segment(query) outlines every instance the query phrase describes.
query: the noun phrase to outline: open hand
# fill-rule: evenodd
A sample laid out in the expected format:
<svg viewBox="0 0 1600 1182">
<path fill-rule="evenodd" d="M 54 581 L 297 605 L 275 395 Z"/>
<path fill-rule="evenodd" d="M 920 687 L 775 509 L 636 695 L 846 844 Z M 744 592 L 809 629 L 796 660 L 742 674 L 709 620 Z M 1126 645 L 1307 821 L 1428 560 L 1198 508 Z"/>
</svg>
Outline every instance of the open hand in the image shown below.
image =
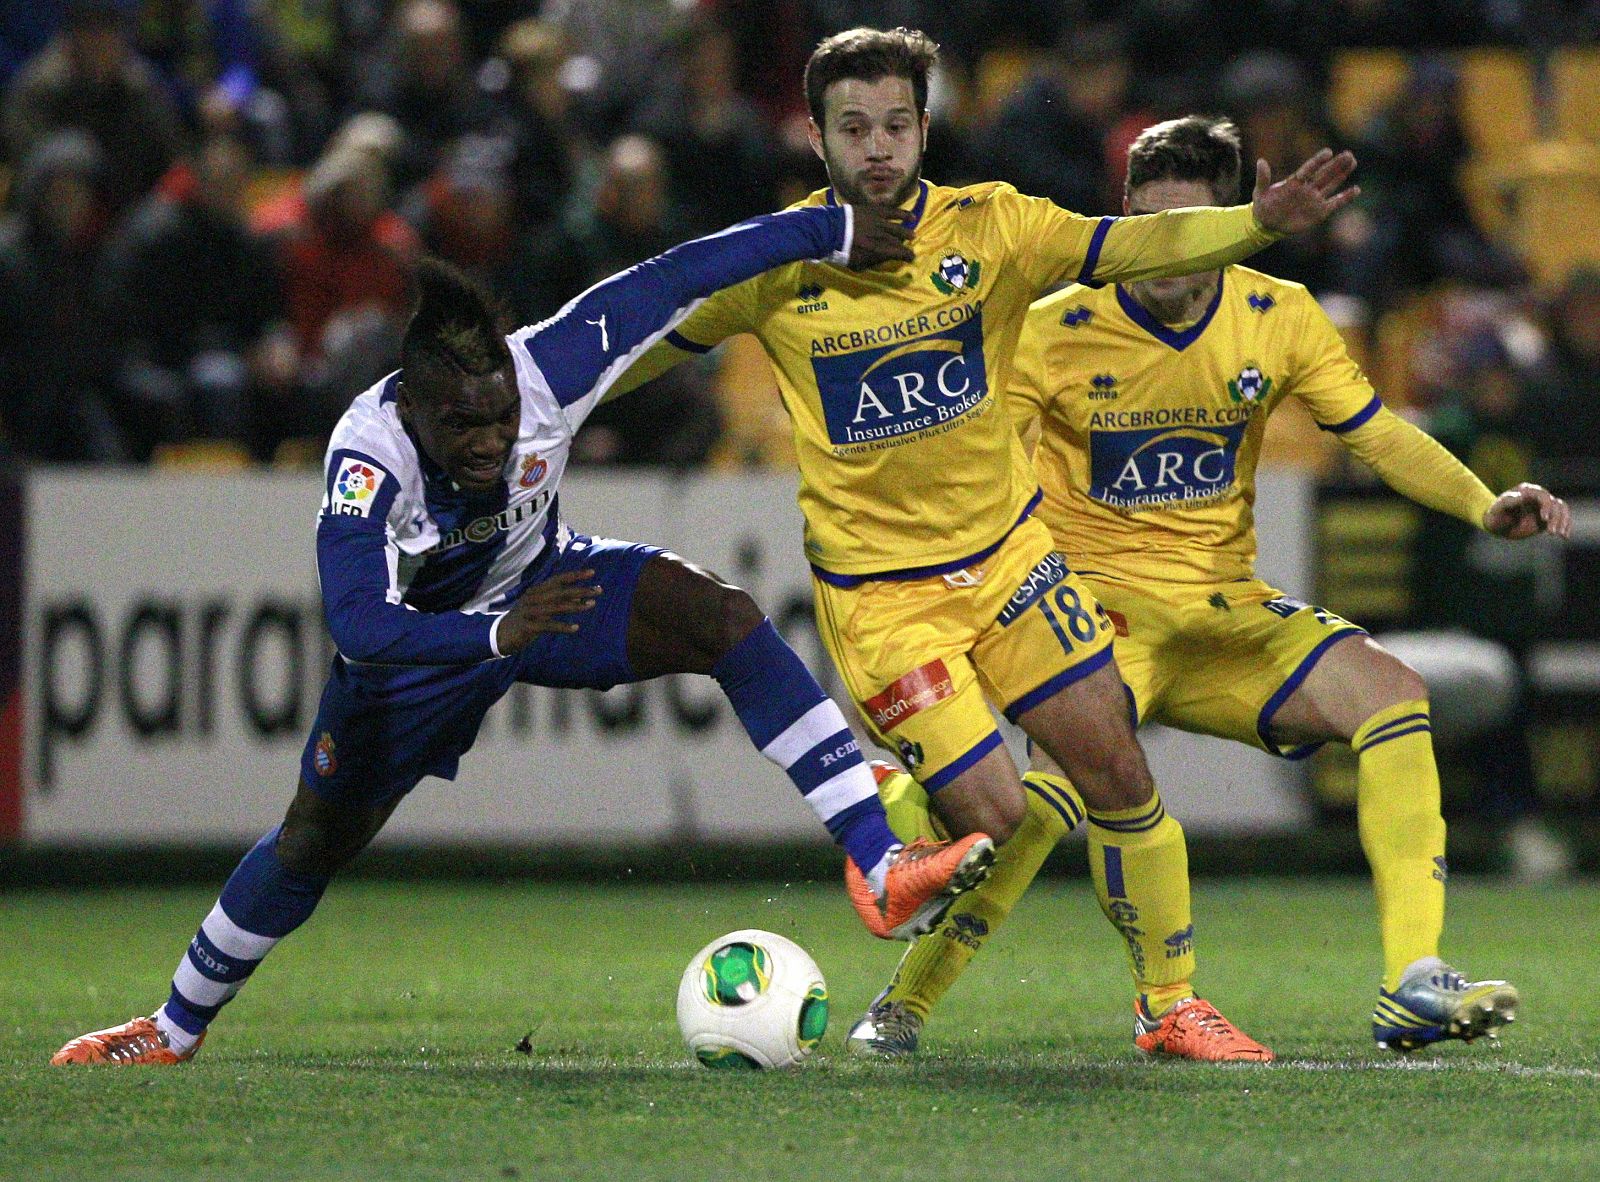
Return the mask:
<svg viewBox="0 0 1600 1182">
<path fill-rule="evenodd" d="M 541 633 L 576 633 L 580 626 L 575 622 L 558 618 L 592 609 L 603 588 L 586 581 L 594 579 L 595 571 L 591 569 L 564 573 L 534 584 L 519 597 L 500 622 L 496 636 L 498 647 L 502 654 L 509 655 L 528 645 Z"/>
<path fill-rule="evenodd" d="M 1307 160 L 1288 177 L 1276 183 L 1272 182 L 1271 169 L 1265 160 L 1258 159 L 1253 199 L 1255 217 L 1262 227 L 1277 234 L 1293 235 L 1315 227 L 1361 194 L 1358 186 L 1341 188 L 1356 168 L 1356 159 L 1348 150 L 1335 154 L 1325 147 Z"/>
<path fill-rule="evenodd" d="M 889 261 L 909 262 L 915 258 L 909 243 L 913 233 L 907 224 L 910 215 L 906 211 L 867 204 L 852 204 L 854 232 L 849 267 L 853 270 L 864 270 Z"/>
<path fill-rule="evenodd" d="M 1505 539 L 1520 540 L 1541 533 L 1550 533 L 1562 538 L 1569 538 L 1571 530 L 1571 512 L 1566 502 L 1539 485 L 1524 482 L 1500 495 L 1484 514 L 1483 525 L 1488 532 Z"/>
</svg>

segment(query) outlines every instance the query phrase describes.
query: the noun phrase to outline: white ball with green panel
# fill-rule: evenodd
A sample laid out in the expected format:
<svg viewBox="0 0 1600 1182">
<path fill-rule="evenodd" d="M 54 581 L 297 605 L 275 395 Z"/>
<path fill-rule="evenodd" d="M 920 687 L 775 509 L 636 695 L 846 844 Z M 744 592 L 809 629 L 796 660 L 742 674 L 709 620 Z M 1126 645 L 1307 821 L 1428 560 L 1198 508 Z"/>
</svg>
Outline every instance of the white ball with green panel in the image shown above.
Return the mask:
<svg viewBox="0 0 1600 1182">
<path fill-rule="evenodd" d="M 680 981 L 677 1000 L 678 1025 L 688 1047 L 702 1064 L 714 1069 L 770 1069 L 788 1067 L 803 1060 L 822 1038 L 828 1021 L 828 998 L 825 980 L 812 958 L 797 944 L 783 936 L 759 929 L 742 929 L 712 940 L 692 958 Z"/>
</svg>

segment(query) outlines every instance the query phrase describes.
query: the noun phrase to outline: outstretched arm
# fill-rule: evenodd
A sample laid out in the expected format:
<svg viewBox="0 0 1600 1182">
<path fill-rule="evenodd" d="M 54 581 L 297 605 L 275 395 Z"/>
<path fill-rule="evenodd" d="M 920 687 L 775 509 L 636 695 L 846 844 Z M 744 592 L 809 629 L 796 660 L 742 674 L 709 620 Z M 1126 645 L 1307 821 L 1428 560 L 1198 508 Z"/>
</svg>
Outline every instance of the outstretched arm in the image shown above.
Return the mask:
<svg viewBox="0 0 1600 1182">
<path fill-rule="evenodd" d="M 825 260 L 859 269 L 912 256 L 902 215 L 849 206 L 816 206 L 756 217 L 712 235 L 687 242 L 589 288 L 548 320 L 514 334 L 514 345 L 526 348 L 557 400 L 580 420 L 622 372 L 710 295 L 782 264 L 809 259 Z"/>
<path fill-rule="evenodd" d="M 1334 426 L 1342 442 L 1380 476 L 1394 490 L 1424 506 L 1458 518 L 1499 537 L 1516 540 L 1547 531 L 1563 538 L 1570 536 L 1570 512 L 1566 503 L 1537 484 L 1523 483 L 1497 497 L 1470 469 L 1427 433 L 1380 405 L 1364 421 L 1342 432 Z"/>
<path fill-rule="evenodd" d="M 1236 263 L 1283 236 L 1299 233 L 1318 225 L 1360 195 L 1358 186 L 1344 187 L 1356 164 L 1350 152 L 1335 154 L 1324 148 L 1282 181 L 1274 183 L 1267 162 L 1258 160 L 1255 191 L 1250 206 L 1166 210 L 1155 214 L 1102 219 L 1089 240 L 1077 281 L 1094 285 L 1197 273 Z"/>
</svg>

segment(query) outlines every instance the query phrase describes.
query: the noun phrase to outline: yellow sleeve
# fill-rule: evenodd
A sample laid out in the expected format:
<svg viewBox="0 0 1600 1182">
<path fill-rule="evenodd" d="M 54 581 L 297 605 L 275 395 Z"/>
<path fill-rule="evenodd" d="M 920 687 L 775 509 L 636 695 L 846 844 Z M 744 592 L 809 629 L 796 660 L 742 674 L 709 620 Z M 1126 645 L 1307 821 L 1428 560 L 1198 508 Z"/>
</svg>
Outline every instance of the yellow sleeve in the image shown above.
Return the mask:
<svg viewBox="0 0 1600 1182">
<path fill-rule="evenodd" d="M 1334 434 L 1354 454 L 1382 478 L 1389 487 L 1417 503 L 1482 528 L 1483 514 L 1496 497 L 1479 478 L 1437 441 L 1384 406 L 1360 367 L 1355 363 L 1332 321 L 1308 294 L 1304 294 L 1299 329 L 1294 335 L 1299 355 L 1287 393 L 1302 397 L 1320 427 Z"/>
<path fill-rule="evenodd" d="M 1284 394 L 1301 399 L 1321 429 L 1343 436 L 1374 416 L 1382 405 L 1368 378 L 1354 360 L 1336 326 L 1308 292 L 1297 285 L 1282 290 L 1280 314 L 1290 318 L 1284 341 L 1289 360 L 1289 380 Z"/>
<path fill-rule="evenodd" d="M 603 400 L 607 402 L 659 376 L 684 361 L 708 352 L 727 337 L 748 331 L 758 293 L 756 287 L 759 277 L 733 287 L 721 290 L 708 298 L 683 321 L 633 363 L 605 393 Z"/>
<path fill-rule="evenodd" d="M 1043 289 L 1070 281 L 1099 286 L 1109 283 L 1188 274 L 1238 262 L 1274 241 L 1278 237 L 1258 225 L 1250 206 L 1180 209 L 1127 217 L 1088 217 L 1064 210 L 1048 200 L 1019 194 L 1009 185 L 999 185 L 987 198 L 994 208 L 1013 261 L 1035 288 Z"/>
<path fill-rule="evenodd" d="M 1362 425 L 1340 436 L 1342 442 L 1397 492 L 1426 507 L 1458 518 L 1481 530 L 1485 513 L 1496 497 L 1477 476 L 1443 446 L 1414 425 L 1380 405 L 1378 412 Z"/>
<path fill-rule="evenodd" d="M 1113 282 L 1127 283 L 1150 278 L 1184 275 L 1223 267 L 1241 261 L 1276 240 L 1277 236 L 1259 226 L 1249 205 L 1235 207 L 1174 209 L 1146 215 L 1101 219 L 1090 238 L 1077 280 L 1098 285 Z"/>
</svg>

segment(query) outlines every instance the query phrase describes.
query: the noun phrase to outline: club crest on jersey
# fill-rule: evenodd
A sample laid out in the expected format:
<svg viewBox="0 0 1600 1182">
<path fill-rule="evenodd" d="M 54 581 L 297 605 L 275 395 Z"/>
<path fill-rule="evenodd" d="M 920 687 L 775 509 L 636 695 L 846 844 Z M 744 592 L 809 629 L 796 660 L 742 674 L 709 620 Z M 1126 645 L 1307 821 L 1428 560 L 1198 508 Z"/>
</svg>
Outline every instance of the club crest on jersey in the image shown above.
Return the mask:
<svg viewBox="0 0 1600 1182">
<path fill-rule="evenodd" d="M 521 473 L 517 484 L 524 488 L 534 488 L 544 479 L 549 469 L 548 463 L 543 457 L 536 455 L 524 457 L 521 463 Z"/>
<path fill-rule="evenodd" d="M 318 775 L 322 777 L 331 776 L 337 769 L 336 744 L 330 733 L 324 730 L 314 747 L 313 762 Z"/>
<path fill-rule="evenodd" d="M 958 290 L 976 290 L 980 282 L 981 264 L 976 260 L 969 263 L 960 253 L 953 253 L 942 258 L 938 270 L 930 275 L 930 279 L 937 290 L 946 295 L 954 294 Z"/>
<path fill-rule="evenodd" d="M 330 512 L 340 515 L 368 516 L 376 493 L 385 478 L 385 473 L 371 465 L 353 457 L 348 457 L 342 463 L 334 478 L 329 503 Z"/>
<path fill-rule="evenodd" d="M 1231 399 L 1235 402 L 1252 405 L 1262 402 L 1269 394 L 1273 383 L 1271 377 L 1265 377 L 1259 368 L 1253 365 L 1246 365 L 1235 378 L 1228 381 L 1227 385 Z"/>
</svg>

